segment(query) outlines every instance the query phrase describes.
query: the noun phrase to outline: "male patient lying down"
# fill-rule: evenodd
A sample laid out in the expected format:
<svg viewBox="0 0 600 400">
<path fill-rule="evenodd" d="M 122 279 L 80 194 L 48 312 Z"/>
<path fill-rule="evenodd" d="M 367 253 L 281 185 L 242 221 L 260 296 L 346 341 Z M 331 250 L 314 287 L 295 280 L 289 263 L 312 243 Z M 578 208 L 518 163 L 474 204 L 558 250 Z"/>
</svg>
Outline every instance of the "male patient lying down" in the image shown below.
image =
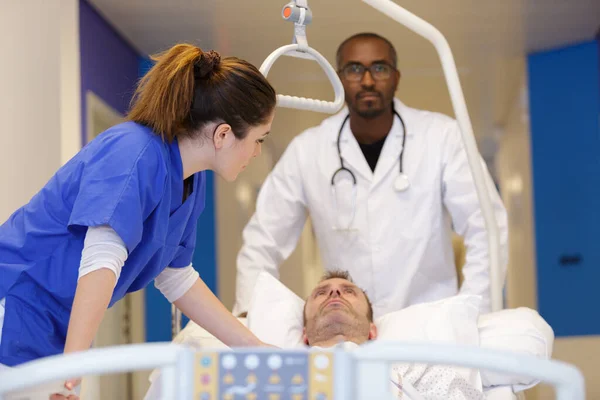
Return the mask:
<svg viewBox="0 0 600 400">
<path fill-rule="evenodd" d="M 327 348 L 342 343 L 347 348 L 352 348 L 377 338 L 377 329 L 373 321 L 373 310 L 367 294 L 353 283 L 348 272 L 329 272 L 307 298 L 304 309 L 304 327 L 303 340 L 305 344 L 312 347 Z M 404 394 L 416 391 L 425 399 L 469 400 L 484 399 L 483 393 L 474 387 L 453 368 L 444 366 L 430 366 L 419 364 L 404 364 L 394 366 L 391 378 L 394 391 L 398 398 L 408 398 Z"/>
</svg>

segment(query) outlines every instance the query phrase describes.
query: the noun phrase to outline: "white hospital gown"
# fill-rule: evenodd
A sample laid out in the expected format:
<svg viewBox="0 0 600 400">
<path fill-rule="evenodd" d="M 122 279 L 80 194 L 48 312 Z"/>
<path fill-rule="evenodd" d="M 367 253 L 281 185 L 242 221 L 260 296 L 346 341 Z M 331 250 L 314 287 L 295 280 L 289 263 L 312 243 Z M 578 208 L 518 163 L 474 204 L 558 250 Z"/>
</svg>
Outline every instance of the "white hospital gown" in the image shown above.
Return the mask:
<svg viewBox="0 0 600 400">
<path fill-rule="evenodd" d="M 471 384 L 459 371 L 459 369 L 451 366 L 438 366 L 440 365 L 429 366 L 422 364 L 413 363 L 411 364 L 395 364 L 390 372 L 391 386 L 391 390 L 396 398 L 406 400 L 486 400 L 482 392 Z M 352 351 L 360 346 L 352 342 L 344 342 L 341 346 L 348 351 Z M 413 387 L 412 393 L 416 392 L 421 396 L 416 398 L 410 397 L 407 393 L 409 388 Z M 404 386 L 410 387 L 403 390 Z"/>
<path fill-rule="evenodd" d="M 482 392 L 474 387 L 454 368 L 447 366 L 429 366 L 422 364 L 398 364 L 393 366 L 391 374 L 392 388 L 395 397 L 399 399 L 410 399 L 402 389 L 403 386 L 410 385 L 426 400 L 484 400 L 485 398 Z"/>
</svg>

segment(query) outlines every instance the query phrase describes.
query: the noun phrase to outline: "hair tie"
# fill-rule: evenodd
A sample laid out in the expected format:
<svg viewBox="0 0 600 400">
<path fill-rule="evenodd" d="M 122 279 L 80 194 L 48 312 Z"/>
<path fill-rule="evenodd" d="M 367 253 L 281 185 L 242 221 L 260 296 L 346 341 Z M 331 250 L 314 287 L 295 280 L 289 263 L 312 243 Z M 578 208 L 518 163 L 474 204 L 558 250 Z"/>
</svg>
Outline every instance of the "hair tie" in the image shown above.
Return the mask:
<svg viewBox="0 0 600 400">
<path fill-rule="evenodd" d="M 213 50 L 209 50 L 211 51 L 204 52 L 196 62 L 194 66 L 195 71 L 194 71 L 196 78 L 203 79 L 209 77 L 214 70 L 220 65 L 221 57 L 219 53 Z"/>
</svg>

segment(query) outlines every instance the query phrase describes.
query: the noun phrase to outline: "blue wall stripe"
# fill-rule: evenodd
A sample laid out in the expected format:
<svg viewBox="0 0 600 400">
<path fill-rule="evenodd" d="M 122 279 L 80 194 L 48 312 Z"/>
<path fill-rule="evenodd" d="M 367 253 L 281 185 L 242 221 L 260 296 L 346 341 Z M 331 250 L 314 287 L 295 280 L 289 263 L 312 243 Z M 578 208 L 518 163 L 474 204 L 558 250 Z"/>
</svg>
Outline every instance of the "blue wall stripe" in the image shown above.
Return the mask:
<svg viewBox="0 0 600 400">
<path fill-rule="evenodd" d="M 538 304 L 539 312 L 553 328 L 556 336 L 600 335 L 600 320 L 597 309 L 600 299 L 600 247 L 598 243 L 600 236 L 600 71 L 597 40 L 565 48 L 533 54 L 528 57 L 532 163 L 534 195 Z"/>
<path fill-rule="evenodd" d="M 206 174 L 207 179 L 206 188 L 206 201 L 205 208 L 198 221 L 196 248 L 193 258 L 193 263 L 195 268 L 199 273 L 202 279 L 215 295 L 218 295 L 217 258 L 216 252 L 217 248 L 216 235 L 215 185 L 214 173 L 208 170 Z"/>
</svg>

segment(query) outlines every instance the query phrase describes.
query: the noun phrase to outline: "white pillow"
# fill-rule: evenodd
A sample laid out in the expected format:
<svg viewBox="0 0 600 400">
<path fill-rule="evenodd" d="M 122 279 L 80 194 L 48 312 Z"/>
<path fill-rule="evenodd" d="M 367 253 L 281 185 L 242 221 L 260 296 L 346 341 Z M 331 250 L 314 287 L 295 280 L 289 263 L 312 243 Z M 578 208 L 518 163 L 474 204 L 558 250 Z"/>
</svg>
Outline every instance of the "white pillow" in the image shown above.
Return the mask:
<svg viewBox="0 0 600 400">
<path fill-rule="evenodd" d="M 282 348 L 294 348 L 302 345 L 303 321 L 303 313 L 304 301 L 272 275 L 262 271 L 257 278 L 253 293 L 248 309 L 248 328 L 263 342 Z"/>
<path fill-rule="evenodd" d="M 479 335 L 477 325 L 481 297 L 472 295 L 459 295 L 436 301 L 414 305 L 404 309 L 384 315 L 376 319 L 375 323 L 378 328 L 378 338 L 383 340 L 408 341 L 426 341 L 466 345 L 479 346 Z"/>
<path fill-rule="evenodd" d="M 554 333 L 552 329 L 536 311 L 528 308 L 517 308 L 504 310 L 480 316 L 478 324 L 480 336 L 480 344 L 482 348 L 499 350 L 531 355 L 547 359 L 551 358 L 553 349 Z M 522 391 L 538 384 L 539 380 L 525 377 L 513 376 L 482 370 L 481 375 L 484 386 L 489 387 L 511 385 L 515 392 Z"/>
</svg>

